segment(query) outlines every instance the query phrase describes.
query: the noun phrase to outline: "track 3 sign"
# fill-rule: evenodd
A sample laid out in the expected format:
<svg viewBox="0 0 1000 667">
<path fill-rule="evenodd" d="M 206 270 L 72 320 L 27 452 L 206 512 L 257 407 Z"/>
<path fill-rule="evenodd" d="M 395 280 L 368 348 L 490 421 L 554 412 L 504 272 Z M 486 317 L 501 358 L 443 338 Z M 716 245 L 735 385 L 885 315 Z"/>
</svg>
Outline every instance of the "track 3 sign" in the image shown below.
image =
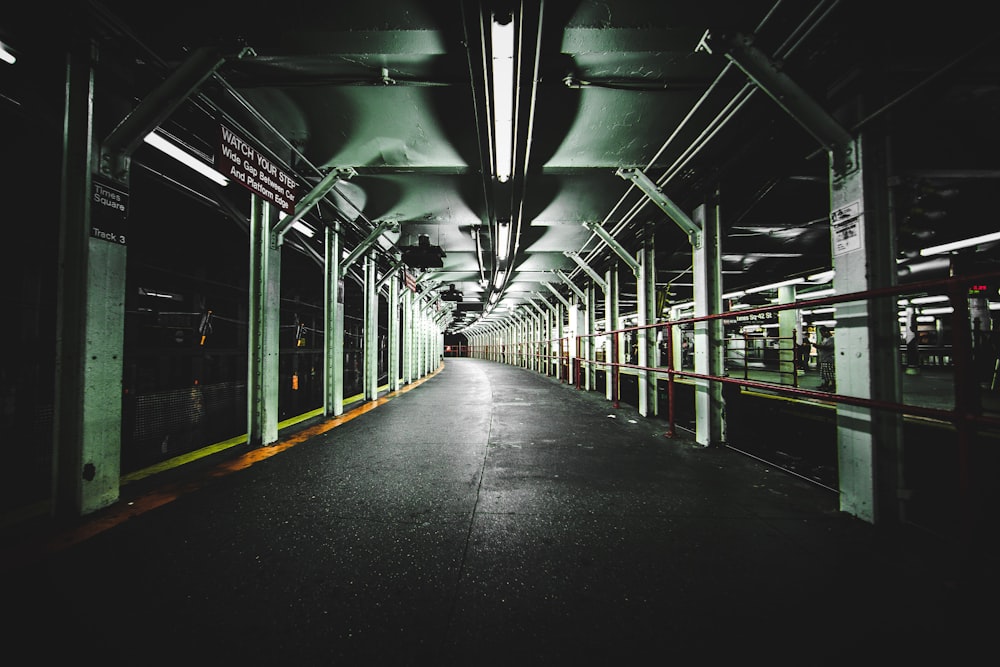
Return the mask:
<svg viewBox="0 0 1000 667">
<path fill-rule="evenodd" d="M 297 196 L 298 186 L 294 179 L 283 171 L 256 148 L 223 123 L 220 123 L 219 141 L 215 157 L 215 169 L 227 177 L 236 181 L 255 194 L 267 200 L 289 215 L 293 214 Z"/>
<path fill-rule="evenodd" d="M 126 224 L 128 216 L 129 200 L 129 192 L 95 177 L 92 181 L 91 214 L 91 237 L 126 246 Z"/>
</svg>

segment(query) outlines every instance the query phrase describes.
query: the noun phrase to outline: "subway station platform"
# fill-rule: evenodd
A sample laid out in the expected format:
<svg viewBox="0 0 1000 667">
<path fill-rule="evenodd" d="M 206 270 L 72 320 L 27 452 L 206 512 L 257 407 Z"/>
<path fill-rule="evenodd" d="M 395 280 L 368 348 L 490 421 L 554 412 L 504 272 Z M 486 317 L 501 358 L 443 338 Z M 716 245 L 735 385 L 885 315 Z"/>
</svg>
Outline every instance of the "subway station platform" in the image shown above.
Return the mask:
<svg viewBox="0 0 1000 667">
<path fill-rule="evenodd" d="M 991 635 L 996 578 L 987 558 L 917 531 L 878 528 L 839 512 L 836 494 L 725 447 L 701 448 L 686 434 L 667 439 L 662 420 L 641 418 L 631 407 L 519 368 L 473 359 L 447 359 L 435 375 L 335 420 L 309 422 L 271 447 L 231 454 L 124 487 L 120 502 L 59 532 L 4 537 L 4 652 L 44 664 L 56 659 L 92 659 L 104 664 L 408 665 L 716 664 L 720 659 L 803 665 L 939 658 L 955 665 L 978 657 Z"/>
</svg>

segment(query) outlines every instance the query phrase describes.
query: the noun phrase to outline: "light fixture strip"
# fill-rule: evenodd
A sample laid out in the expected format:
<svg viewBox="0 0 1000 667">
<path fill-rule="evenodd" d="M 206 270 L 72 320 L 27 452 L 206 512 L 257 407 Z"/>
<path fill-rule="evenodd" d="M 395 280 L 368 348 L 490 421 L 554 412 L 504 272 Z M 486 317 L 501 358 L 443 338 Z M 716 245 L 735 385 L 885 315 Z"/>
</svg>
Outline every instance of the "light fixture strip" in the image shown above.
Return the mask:
<svg viewBox="0 0 1000 667">
<path fill-rule="evenodd" d="M 483 260 L 481 232 L 480 228 L 478 226 L 473 228 L 472 233 L 475 243 L 476 251 L 476 255 L 481 286 L 485 286 L 486 280 L 484 264 Z"/>
<path fill-rule="evenodd" d="M 744 291 L 748 294 L 766 291 L 772 289 L 776 289 L 780 287 L 800 284 L 805 281 L 802 277 L 789 279 L 766 285 L 749 288 Z"/>
<path fill-rule="evenodd" d="M 836 295 L 836 290 L 833 288 L 824 289 L 795 295 L 797 300 L 807 300 Z"/>
<path fill-rule="evenodd" d="M 835 275 L 835 270 L 831 269 L 826 271 L 821 272 L 807 276 L 807 281 L 813 283 L 824 284 L 832 281 Z"/>
<path fill-rule="evenodd" d="M 8 64 L 12 65 L 16 63 L 16 58 L 14 54 L 0 41 L 0 60 Z"/>
<path fill-rule="evenodd" d="M 499 17 L 494 14 L 491 24 L 491 34 L 494 124 L 494 152 L 496 163 L 496 177 L 502 183 L 508 181 L 511 175 L 512 168 L 513 116 L 514 88 L 514 22 L 511 17 Z M 504 18 L 507 23 L 500 23 Z"/>
<path fill-rule="evenodd" d="M 225 186 L 229 184 L 229 180 L 211 166 L 193 156 L 154 132 L 150 132 L 143 140 L 147 143 L 220 185 Z"/>
<path fill-rule="evenodd" d="M 911 298 L 908 303 L 912 304 L 921 305 L 925 304 L 946 302 L 950 300 L 948 296 L 944 295 L 932 295 L 930 296 L 924 296 Z"/>
<path fill-rule="evenodd" d="M 981 244 L 1000 240 L 1000 231 L 988 234 L 962 240 L 924 248 L 920 250 L 920 256 L 926 256 L 944 253 Z"/>
<path fill-rule="evenodd" d="M 497 222 L 496 252 L 498 261 L 502 261 L 506 260 L 508 255 L 510 242 L 510 222 Z"/>
</svg>

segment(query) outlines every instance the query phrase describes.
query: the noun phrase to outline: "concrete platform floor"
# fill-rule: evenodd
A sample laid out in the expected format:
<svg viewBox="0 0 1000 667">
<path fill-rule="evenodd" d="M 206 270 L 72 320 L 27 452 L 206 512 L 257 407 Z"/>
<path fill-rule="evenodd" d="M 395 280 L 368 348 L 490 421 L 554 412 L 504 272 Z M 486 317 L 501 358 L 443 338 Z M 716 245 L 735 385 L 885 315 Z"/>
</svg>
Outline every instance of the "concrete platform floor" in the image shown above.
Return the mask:
<svg viewBox="0 0 1000 667">
<path fill-rule="evenodd" d="M 57 549 L 17 550 L 5 544 L 3 651 L 41 665 L 56 659 L 94 659 L 101 664 L 406 665 L 720 664 L 722 659 L 800 665 L 936 659 L 959 665 L 987 646 L 995 615 L 979 607 L 997 592 L 990 559 L 905 529 L 879 529 L 839 512 L 836 494 L 723 447 L 701 448 L 688 437 L 664 438 L 663 423 L 531 372 L 478 359 L 447 359 L 441 372 L 368 412 L 309 438 L 284 436 L 277 454 L 263 459 L 250 451 L 135 488 L 114 507 L 66 529 L 79 538 L 46 536 Z M 116 526 L 109 516 L 150 505 Z M 79 540 L 88 525 L 94 536 Z"/>
</svg>

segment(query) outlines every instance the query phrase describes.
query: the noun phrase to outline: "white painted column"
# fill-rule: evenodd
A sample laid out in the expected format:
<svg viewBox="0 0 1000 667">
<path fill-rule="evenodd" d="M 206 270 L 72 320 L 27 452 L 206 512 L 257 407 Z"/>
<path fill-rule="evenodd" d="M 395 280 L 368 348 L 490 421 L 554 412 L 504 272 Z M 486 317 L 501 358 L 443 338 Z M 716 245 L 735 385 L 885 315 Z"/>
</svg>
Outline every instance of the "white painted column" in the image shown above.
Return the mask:
<svg viewBox="0 0 1000 667">
<path fill-rule="evenodd" d="M 709 204 L 703 204 L 695 210 L 692 219 L 702 230 L 700 247 L 693 249 L 693 271 L 695 302 L 694 317 L 721 313 L 721 279 L 720 224 L 717 202 L 713 201 Z M 718 445 L 725 442 L 724 406 L 721 383 L 696 378 L 695 401 L 696 423 L 696 442 L 702 446 Z M 695 373 L 722 376 L 724 368 L 724 328 L 721 319 L 696 321 L 694 328 L 695 349 L 694 353 Z"/>
</svg>

